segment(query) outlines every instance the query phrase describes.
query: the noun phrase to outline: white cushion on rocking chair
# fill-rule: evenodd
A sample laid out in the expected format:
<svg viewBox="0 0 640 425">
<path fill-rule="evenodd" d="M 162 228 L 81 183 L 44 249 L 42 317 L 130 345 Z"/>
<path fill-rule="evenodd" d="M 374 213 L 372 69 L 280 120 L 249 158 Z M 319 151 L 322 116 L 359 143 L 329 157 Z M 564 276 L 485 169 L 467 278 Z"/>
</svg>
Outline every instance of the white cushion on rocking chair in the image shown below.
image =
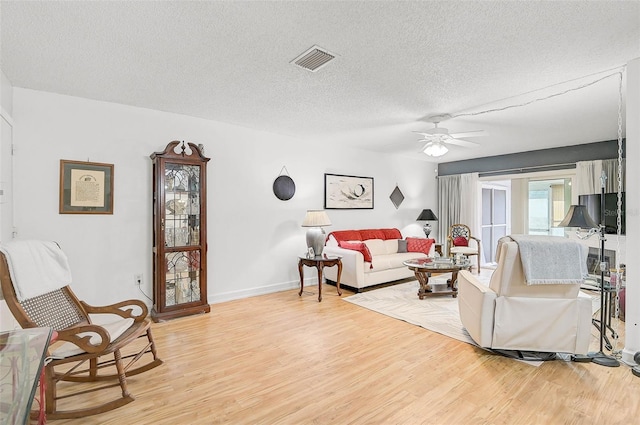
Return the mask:
<svg viewBox="0 0 640 425">
<path fill-rule="evenodd" d="M 120 318 L 119 316 L 113 315 L 119 318 L 112 322 L 98 324 L 107 331 L 110 337 L 110 342 L 112 342 L 124 333 L 134 322 L 134 318 Z M 51 357 L 60 359 L 84 353 L 86 352 L 71 342 L 65 342 L 60 345 L 51 353 Z M 80 336 L 90 336 L 90 342 L 93 344 L 99 344 L 101 340 L 99 335 L 92 332 L 84 332 L 77 335 Z"/>
</svg>

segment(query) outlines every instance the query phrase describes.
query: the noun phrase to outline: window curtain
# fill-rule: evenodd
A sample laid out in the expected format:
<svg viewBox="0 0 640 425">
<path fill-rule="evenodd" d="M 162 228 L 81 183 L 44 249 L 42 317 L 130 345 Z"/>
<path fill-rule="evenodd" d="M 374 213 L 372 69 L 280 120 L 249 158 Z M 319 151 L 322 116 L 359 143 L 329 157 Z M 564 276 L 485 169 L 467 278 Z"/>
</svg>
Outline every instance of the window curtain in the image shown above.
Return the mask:
<svg viewBox="0 0 640 425">
<path fill-rule="evenodd" d="M 602 160 L 602 169 L 607 177 L 605 187 L 605 193 L 616 193 L 618 190 L 618 173 L 619 165 L 617 159 L 612 159 L 608 160 Z M 625 168 L 626 159 L 623 157 L 622 162 L 621 185 L 621 191 L 624 192 L 625 190 Z"/>
<path fill-rule="evenodd" d="M 470 227 L 471 233 L 475 237 L 480 238 L 480 231 L 481 227 L 479 209 L 480 211 L 479 200 L 481 191 L 481 187 L 479 183 L 479 177 L 478 173 L 461 174 L 460 196 L 461 200 L 460 222 Z"/>
<path fill-rule="evenodd" d="M 447 237 L 451 224 L 463 223 L 469 226 L 473 235 L 478 237 L 479 221 L 478 207 L 479 179 L 478 173 L 469 173 L 460 175 L 444 176 L 438 178 L 438 210 L 440 243 L 444 244 L 442 249 L 447 250 L 446 236 Z M 443 252 L 444 255 L 448 255 L 448 252 Z"/>
<path fill-rule="evenodd" d="M 562 221 L 566 214 L 565 207 L 565 195 L 564 184 L 554 184 L 550 186 L 551 192 L 551 227 L 557 227 L 560 222 Z"/>
<path fill-rule="evenodd" d="M 460 194 L 461 190 L 460 186 L 461 182 L 461 175 L 453 175 L 451 176 L 438 177 L 438 201 L 439 235 L 443 250 L 443 255 L 448 256 L 446 239 L 450 226 L 453 224 L 459 223 L 461 218 L 460 213 L 461 209 Z"/>
<path fill-rule="evenodd" d="M 618 191 L 618 171 L 619 165 L 617 159 L 610 159 L 606 160 L 584 161 L 576 162 L 577 195 L 596 194 L 601 192 L 601 177 L 603 172 L 606 177 L 605 186 L 605 193 L 614 193 Z M 625 191 L 625 166 L 626 160 L 622 159 L 622 171 L 621 190 Z"/>
</svg>

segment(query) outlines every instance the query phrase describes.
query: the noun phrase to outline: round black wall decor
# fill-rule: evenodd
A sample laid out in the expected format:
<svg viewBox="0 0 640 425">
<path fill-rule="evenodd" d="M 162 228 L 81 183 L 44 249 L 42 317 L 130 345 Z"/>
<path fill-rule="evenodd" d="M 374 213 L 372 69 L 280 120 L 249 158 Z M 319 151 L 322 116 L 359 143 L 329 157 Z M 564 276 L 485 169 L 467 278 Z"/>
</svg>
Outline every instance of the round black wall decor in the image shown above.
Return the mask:
<svg viewBox="0 0 640 425">
<path fill-rule="evenodd" d="M 273 190 L 275 195 L 278 199 L 286 201 L 290 199 L 294 196 L 295 192 L 295 184 L 293 180 L 287 175 L 279 175 L 275 180 L 273 184 Z"/>
</svg>

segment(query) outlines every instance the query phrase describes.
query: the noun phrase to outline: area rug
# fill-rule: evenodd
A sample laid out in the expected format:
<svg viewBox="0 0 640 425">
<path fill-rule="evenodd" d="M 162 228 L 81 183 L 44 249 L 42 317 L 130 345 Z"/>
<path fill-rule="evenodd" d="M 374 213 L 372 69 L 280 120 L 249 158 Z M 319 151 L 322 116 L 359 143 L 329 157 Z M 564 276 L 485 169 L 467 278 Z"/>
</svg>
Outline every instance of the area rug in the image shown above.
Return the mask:
<svg viewBox="0 0 640 425">
<path fill-rule="evenodd" d="M 424 328 L 470 344 L 476 345 L 460 321 L 457 299 L 449 295 L 427 297 L 421 301 L 418 297 L 419 282 L 415 281 L 394 285 L 360 293 L 343 298 L 346 301 L 368 309 Z M 437 281 L 446 280 L 446 275 L 433 279 Z"/>
<path fill-rule="evenodd" d="M 417 280 L 411 282 L 394 285 L 356 294 L 342 299 L 348 302 L 391 317 L 402 320 L 429 330 L 473 345 L 477 345 L 471 338 L 462 324 L 459 316 L 458 301 L 450 295 L 434 296 L 420 300 L 417 295 L 419 284 Z M 481 270 L 481 275 L 477 276 L 479 281 L 488 285 L 493 269 Z M 592 299 L 594 313 L 598 311 L 600 306 L 599 297 L 589 294 Z M 432 280 L 444 282 L 451 274 L 443 274 Z"/>
</svg>

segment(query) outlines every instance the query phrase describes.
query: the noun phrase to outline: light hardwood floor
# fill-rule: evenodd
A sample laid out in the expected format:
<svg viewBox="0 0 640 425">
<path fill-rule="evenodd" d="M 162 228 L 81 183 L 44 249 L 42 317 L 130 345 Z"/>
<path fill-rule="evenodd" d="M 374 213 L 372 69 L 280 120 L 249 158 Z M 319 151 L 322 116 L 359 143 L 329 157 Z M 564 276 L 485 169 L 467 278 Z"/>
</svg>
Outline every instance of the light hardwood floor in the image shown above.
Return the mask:
<svg viewBox="0 0 640 425">
<path fill-rule="evenodd" d="M 160 356 L 166 363 L 145 374 L 129 378 L 129 389 L 137 400 L 121 408 L 96 416 L 73 420 L 49 421 L 55 425 L 128 424 L 504 424 L 630 424 L 640 421 L 640 378 L 633 376 L 628 366 L 609 368 L 592 364 L 551 361 L 536 367 L 487 352 L 473 346 L 342 301 L 332 286 L 324 285 L 322 303 L 317 302 L 317 287 L 311 287 L 301 297 L 293 290 L 213 305 L 210 314 L 177 319 L 152 325 Z M 352 294 L 344 290 L 343 297 Z"/>
</svg>

